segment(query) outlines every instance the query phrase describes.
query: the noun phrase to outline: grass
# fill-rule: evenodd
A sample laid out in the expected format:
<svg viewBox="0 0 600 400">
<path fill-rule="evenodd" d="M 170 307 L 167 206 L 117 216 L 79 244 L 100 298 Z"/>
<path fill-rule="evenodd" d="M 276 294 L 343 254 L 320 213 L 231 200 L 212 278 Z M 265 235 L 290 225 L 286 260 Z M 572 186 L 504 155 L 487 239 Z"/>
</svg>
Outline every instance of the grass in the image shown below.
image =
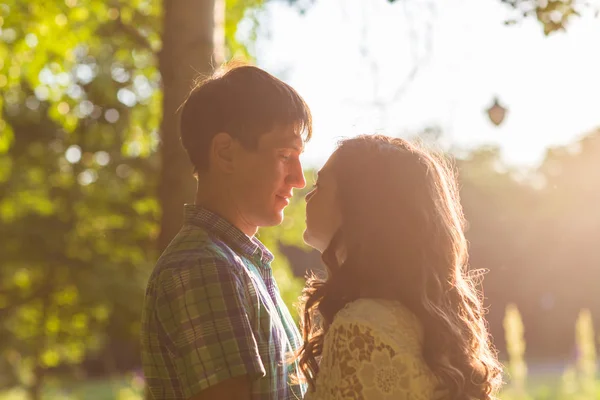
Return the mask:
<svg viewBox="0 0 600 400">
<path fill-rule="evenodd" d="M 42 400 L 143 400 L 143 382 L 139 377 L 133 376 L 116 378 L 81 381 L 75 381 L 70 383 L 60 382 L 53 382 L 46 385 L 42 395 Z M 0 394 L 0 400 L 24 400 L 28 399 L 27 394 L 23 389 L 15 389 L 10 391 Z"/>
<path fill-rule="evenodd" d="M 143 387 L 141 382 L 137 382 L 131 376 L 111 379 L 91 380 L 60 385 L 58 382 L 47 385 L 42 396 L 42 400 L 143 400 Z M 533 374 L 528 375 L 525 397 L 513 391 L 511 385 L 507 385 L 506 389 L 500 396 L 500 400 L 591 400 L 597 397 L 584 397 L 576 392 L 572 393 L 563 393 L 563 375 L 552 372 Z M 23 400 L 27 399 L 26 393 L 21 390 L 14 390 L 0 395 L 0 400 Z M 600 381 L 596 381 L 597 390 L 600 394 Z"/>
<path fill-rule="evenodd" d="M 502 400 L 589 400 L 600 399 L 600 380 L 597 375 L 598 363 L 596 348 L 596 341 L 591 314 L 588 310 L 582 310 L 575 327 L 578 357 L 574 364 L 559 364 L 543 363 L 527 365 L 525 361 L 526 344 L 523 338 L 524 327 L 518 310 L 513 306 L 508 306 L 504 322 L 509 358 L 505 363 L 507 383 L 499 397 Z M 42 396 L 42 400 L 143 400 L 144 383 L 142 377 L 133 373 L 126 376 L 110 379 L 66 382 L 62 380 L 48 381 Z M 0 400 L 27 400 L 27 393 L 23 390 L 16 389 L 8 392 L 0 393 Z"/>
</svg>

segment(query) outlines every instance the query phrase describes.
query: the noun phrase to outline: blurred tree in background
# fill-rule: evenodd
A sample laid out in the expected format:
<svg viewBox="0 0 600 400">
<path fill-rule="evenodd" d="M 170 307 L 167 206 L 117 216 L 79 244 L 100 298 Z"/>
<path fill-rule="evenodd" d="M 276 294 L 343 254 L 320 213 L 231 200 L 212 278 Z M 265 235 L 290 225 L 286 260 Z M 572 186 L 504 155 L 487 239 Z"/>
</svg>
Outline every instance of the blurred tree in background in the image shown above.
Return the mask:
<svg viewBox="0 0 600 400">
<path fill-rule="evenodd" d="M 470 242 L 471 266 L 489 270 L 484 287 L 490 310 L 488 317 L 492 331 L 501 344 L 503 309 L 509 303 L 516 303 L 527 326 L 525 337 L 528 344 L 528 355 L 538 358 L 546 357 L 564 359 L 574 356 L 574 338 L 572 328 L 580 309 L 589 307 L 596 316 L 600 310 L 600 299 L 594 294 L 600 278 L 600 249 L 597 244 L 600 237 L 600 167 L 600 131 L 596 131 L 567 146 L 550 149 L 539 168 L 526 172 L 506 169 L 499 162 L 497 149 L 480 149 L 458 163 L 461 175 L 462 198 L 469 225 L 467 235 Z"/>
</svg>

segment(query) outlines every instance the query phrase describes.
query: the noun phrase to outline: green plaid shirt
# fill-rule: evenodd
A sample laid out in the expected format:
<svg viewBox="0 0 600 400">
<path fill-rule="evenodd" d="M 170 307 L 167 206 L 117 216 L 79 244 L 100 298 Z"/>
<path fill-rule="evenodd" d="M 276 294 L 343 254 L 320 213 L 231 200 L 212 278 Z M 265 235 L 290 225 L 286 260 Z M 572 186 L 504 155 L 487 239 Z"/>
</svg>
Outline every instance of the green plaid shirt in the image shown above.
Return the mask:
<svg viewBox="0 0 600 400">
<path fill-rule="evenodd" d="M 273 256 L 255 237 L 251 239 L 218 215 L 193 205 L 186 205 L 184 226 L 159 259 L 148 283 L 142 319 L 142 356 L 143 368 L 148 389 L 155 399 L 187 399 L 216 384 L 238 376 L 248 375 L 252 381 L 252 399 L 302 399 L 306 387 L 290 384 L 290 374 L 299 374 L 298 363 L 286 363 L 288 355 L 300 346 L 301 338 L 292 317 L 281 298 L 270 267 Z"/>
</svg>

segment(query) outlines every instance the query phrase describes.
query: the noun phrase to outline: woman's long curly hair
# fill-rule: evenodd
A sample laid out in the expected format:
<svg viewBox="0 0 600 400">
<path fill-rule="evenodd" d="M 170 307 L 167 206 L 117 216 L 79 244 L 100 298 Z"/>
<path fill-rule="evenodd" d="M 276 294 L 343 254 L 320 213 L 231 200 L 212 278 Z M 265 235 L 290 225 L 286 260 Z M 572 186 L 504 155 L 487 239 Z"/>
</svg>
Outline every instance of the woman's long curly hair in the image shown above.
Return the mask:
<svg viewBox="0 0 600 400">
<path fill-rule="evenodd" d="M 330 172 L 334 175 L 337 205 L 343 222 L 322 257 L 328 271 L 328 280 L 309 279 L 300 302 L 304 343 L 297 355 L 302 372 L 310 387 L 314 389 L 325 333 L 337 312 L 348 303 L 361 297 L 378 297 L 400 301 L 418 317 L 424 328 L 423 356 L 429 367 L 449 392 L 449 398 L 455 400 L 493 399 L 501 383 L 501 369 L 488 335 L 480 294 L 476 288 L 480 274 L 467 271 L 467 244 L 464 234 L 465 223 L 454 173 L 443 158 L 423 150 L 401 139 L 377 135 L 365 135 L 342 141 L 336 151 Z M 340 265 L 340 250 L 345 255 Z"/>
</svg>

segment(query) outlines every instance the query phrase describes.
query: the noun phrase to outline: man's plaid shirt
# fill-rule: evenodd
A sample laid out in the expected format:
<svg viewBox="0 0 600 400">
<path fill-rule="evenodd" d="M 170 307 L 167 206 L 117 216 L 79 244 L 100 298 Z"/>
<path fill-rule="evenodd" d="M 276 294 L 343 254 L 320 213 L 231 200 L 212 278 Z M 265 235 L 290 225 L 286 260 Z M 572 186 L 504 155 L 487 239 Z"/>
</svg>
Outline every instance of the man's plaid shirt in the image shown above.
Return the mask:
<svg viewBox="0 0 600 400">
<path fill-rule="evenodd" d="M 294 399 L 303 397 L 306 388 L 290 384 L 290 374 L 299 374 L 298 363 L 287 363 L 288 355 L 299 347 L 301 338 L 290 313 L 281 298 L 270 267 L 273 256 L 256 238 L 251 239 L 218 215 L 193 205 L 185 205 L 185 225 L 160 258 L 148 282 L 142 320 L 142 357 L 144 374 L 150 392 L 155 399 L 186 399 L 213 385 L 234 377 L 248 375 L 252 381 L 252 399 Z"/>
</svg>

